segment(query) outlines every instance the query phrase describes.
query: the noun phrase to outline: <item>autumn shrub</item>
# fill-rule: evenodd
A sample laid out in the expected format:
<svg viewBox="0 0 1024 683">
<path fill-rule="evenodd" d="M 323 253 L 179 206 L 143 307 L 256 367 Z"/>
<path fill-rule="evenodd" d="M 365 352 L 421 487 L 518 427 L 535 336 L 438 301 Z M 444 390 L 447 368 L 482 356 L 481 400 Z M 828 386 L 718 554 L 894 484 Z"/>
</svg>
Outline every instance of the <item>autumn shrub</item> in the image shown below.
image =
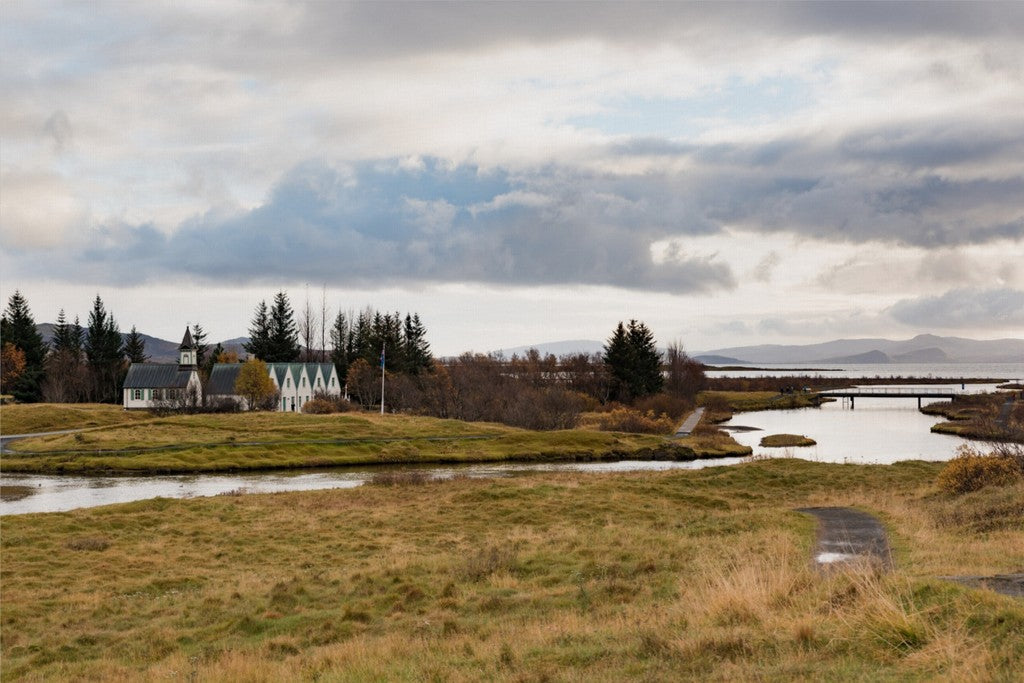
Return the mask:
<svg viewBox="0 0 1024 683">
<path fill-rule="evenodd" d="M 618 408 L 607 413 L 601 414 L 598 418 L 599 428 L 604 431 L 616 431 L 653 434 L 668 434 L 674 431 L 676 425 L 674 420 L 665 414 L 657 415 L 652 411 L 643 412 L 627 408 Z"/>
<path fill-rule="evenodd" d="M 1020 462 L 1015 458 L 997 454 L 984 454 L 969 446 L 964 446 L 959 449 L 958 455 L 945 466 L 938 476 L 937 484 L 944 492 L 952 494 L 961 494 L 979 490 L 987 486 L 1003 486 L 1019 482 L 1024 476 Z"/>
<path fill-rule="evenodd" d="M 316 414 L 320 415 L 325 414 L 331 414 L 337 411 L 336 410 L 334 403 L 330 401 L 318 398 L 314 398 L 306 402 L 302 407 L 302 412 L 306 414 Z"/>
<path fill-rule="evenodd" d="M 683 396 L 667 394 L 663 392 L 640 399 L 635 402 L 633 407 L 643 413 L 652 412 L 657 415 L 665 415 L 676 420 L 680 419 L 694 408 L 691 400 Z"/>
</svg>

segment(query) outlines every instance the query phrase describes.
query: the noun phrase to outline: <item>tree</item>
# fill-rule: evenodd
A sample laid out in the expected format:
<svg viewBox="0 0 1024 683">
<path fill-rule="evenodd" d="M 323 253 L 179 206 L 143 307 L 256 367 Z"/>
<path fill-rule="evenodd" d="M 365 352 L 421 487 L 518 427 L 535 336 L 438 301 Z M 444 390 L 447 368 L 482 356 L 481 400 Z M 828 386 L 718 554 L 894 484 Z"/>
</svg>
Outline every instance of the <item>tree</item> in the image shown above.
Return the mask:
<svg viewBox="0 0 1024 683">
<path fill-rule="evenodd" d="M 266 301 L 262 300 L 257 307 L 252 321 L 252 325 L 249 329 L 249 342 L 243 344 L 244 350 L 255 358 L 266 360 L 270 350 L 270 318 Z"/>
<path fill-rule="evenodd" d="M 689 357 L 683 349 L 681 342 L 675 341 L 667 346 L 666 359 L 666 376 L 665 388 L 668 393 L 692 399 L 698 393 L 706 386 L 706 378 L 703 365 L 699 362 Z"/>
<path fill-rule="evenodd" d="M 196 365 L 201 369 L 205 367 L 206 357 L 208 347 L 205 343 L 207 335 L 200 324 L 197 323 L 192 326 L 192 336 L 193 342 L 197 350 L 196 357 Z"/>
<path fill-rule="evenodd" d="M 286 293 L 281 290 L 275 297 L 273 305 L 270 311 L 269 340 L 269 349 L 267 355 L 263 360 L 267 362 L 294 362 L 299 359 L 301 351 L 298 342 L 298 332 L 294 318 L 294 314 Z"/>
<path fill-rule="evenodd" d="M 216 363 L 225 362 L 220 360 L 225 351 L 222 344 L 218 342 L 201 367 L 201 373 L 205 378 L 209 378 L 213 368 Z M 235 362 L 237 362 L 237 353 L 236 358 Z"/>
<path fill-rule="evenodd" d="M 349 365 L 349 347 L 351 340 L 351 331 L 348 317 L 340 311 L 336 316 L 330 330 L 330 336 L 332 349 L 330 358 L 336 369 L 339 378 L 346 378 Z"/>
<path fill-rule="evenodd" d="M 433 360 L 429 344 L 425 339 L 426 331 L 417 313 L 412 315 L 407 314 L 404 322 L 402 339 L 404 362 L 405 366 L 402 370 L 409 374 L 418 374 L 429 371 L 433 365 Z"/>
<path fill-rule="evenodd" d="M 129 362 L 134 363 L 144 363 L 150 358 L 145 352 L 145 343 L 134 325 L 124 340 L 124 354 Z"/>
<path fill-rule="evenodd" d="M 0 391 L 4 391 L 18 380 L 24 371 L 26 366 L 26 361 L 24 352 L 9 342 L 3 342 L 2 349 L 0 353 Z"/>
<path fill-rule="evenodd" d="M 604 362 L 608 367 L 613 380 L 612 397 L 618 400 L 629 400 L 656 393 L 661 389 L 663 382 L 661 371 L 661 357 L 656 348 L 652 333 L 644 323 L 631 320 L 627 327 L 620 321 L 604 348 Z"/>
<path fill-rule="evenodd" d="M 316 342 L 317 335 L 316 324 L 316 318 L 310 302 L 307 288 L 304 308 L 299 312 L 298 325 L 298 332 L 301 338 L 305 351 L 300 351 L 300 355 L 306 363 L 315 361 L 315 352 L 313 347 Z"/>
<path fill-rule="evenodd" d="M 256 358 L 243 363 L 235 383 L 235 393 L 243 397 L 250 410 L 256 410 L 267 407 L 268 403 L 275 397 L 276 391 L 274 384 L 269 375 L 269 371 L 266 363 L 260 359 Z"/>
<path fill-rule="evenodd" d="M 123 340 L 113 315 L 108 315 L 99 294 L 94 301 L 94 305 L 89 317 L 87 335 L 85 342 L 85 354 L 92 374 L 93 398 L 100 402 L 115 402 L 119 397 L 121 375 L 123 371 Z"/>
<path fill-rule="evenodd" d="M 350 395 L 354 395 L 363 408 L 369 408 L 374 405 L 379 405 L 380 389 L 380 375 L 379 368 L 374 367 L 362 358 L 358 358 L 349 367 L 346 379 Z"/>
<path fill-rule="evenodd" d="M 44 363 L 47 351 L 47 347 L 37 328 L 26 299 L 17 289 L 10 297 L 7 308 L 0 320 L 0 339 L 4 344 L 9 343 L 24 354 L 25 366 L 18 376 L 4 390 L 12 393 L 16 400 L 23 402 L 34 402 L 41 399 L 41 386 L 45 373 Z"/>
<path fill-rule="evenodd" d="M 45 362 L 46 376 L 42 386 L 43 400 L 58 403 L 82 401 L 87 395 L 89 383 L 89 375 L 82 361 L 83 338 L 84 332 L 77 317 L 72 324 L 67 322 L 65 313 L 62 308 L 58 315 L 50 351 Z"/>
</svg>

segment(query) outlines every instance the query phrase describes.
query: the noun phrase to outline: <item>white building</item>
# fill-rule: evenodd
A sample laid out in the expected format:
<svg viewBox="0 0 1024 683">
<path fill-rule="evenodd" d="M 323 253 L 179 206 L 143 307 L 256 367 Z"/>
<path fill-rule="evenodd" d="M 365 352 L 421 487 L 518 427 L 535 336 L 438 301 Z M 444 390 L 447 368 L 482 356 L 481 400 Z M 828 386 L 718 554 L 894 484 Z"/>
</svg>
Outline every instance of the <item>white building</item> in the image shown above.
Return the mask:
<svg viewBox="0 0 1024 683">
<path fill-rule="evenodd" d="M 301 412 L 304 405 L 319 393 L 340 397 L 342 388 L 337 371 L 332 363 L 267 363 L 268 373 L 279 395 L 276 406 L 278 412 Z M 248 408 L 244 399 L 235 392 L 235 386 L 242 364 L 214 364 L 207 386 L 207 396 L 210 401 L 228 399 L 238 402 L 244 408 Z"/>
<path fill-rule="evenodd" d="M 193 401 L 199 405 L 202 400 L 202 389 L 197 364 L 198 349 L 193 340 L 187 327 L 179 351 L 179 364 L 145 363 L 131 363 L 123 387 L 123 404 L 125 409 L 147 409 L 163 406 L 172 407 Z"/>
</svg>

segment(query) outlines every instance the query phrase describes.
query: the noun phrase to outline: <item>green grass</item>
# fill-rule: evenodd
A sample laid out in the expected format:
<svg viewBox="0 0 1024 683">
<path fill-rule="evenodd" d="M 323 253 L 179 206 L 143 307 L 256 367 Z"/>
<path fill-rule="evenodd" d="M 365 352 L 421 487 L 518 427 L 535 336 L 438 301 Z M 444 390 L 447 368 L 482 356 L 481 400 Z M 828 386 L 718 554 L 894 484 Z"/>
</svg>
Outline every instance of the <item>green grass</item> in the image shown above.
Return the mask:
<svg viewBox="0 0 1024 683">
<path fill-rule="evenodd" d="M 31 433 L 69 429 L 102 427 L 127 423 L 145 422 L 152 419 L 152 415 L 146 411 L 124 411 L 120 405 L 100 404 L 41 404 L 0 404 L 0 433 L 5 435 Z"/>
<path fill-rule="evenodd" d="M 661 436 L 585 430 L 531 431 L 501 425 L 411 416 L 352 413 L 337 415 L 305 415 L 289 413 L 243 413 L 237 414 L 176 415 L 71 434 L 55 435 L 17 441 L 3 459 L 3 470 L 10 472 L 64 473 L 108 472 L 138 473 L 200 472 L 377 464 L 620 459 L 682 459 L 747 455 L 750 451 L 729 438 L 695 437 L 671 441 Z"/>
<path fill-rule="evenodd" d="M 956 499 L 938 495 L 931 483 L 942 464 L 914 462 L 888 466 L 837 465 L 775 460 L 707 470 L 608 475 L 546 474 L 499 480 L 471 479 L 329 491 L 150 501 L 54 514 L 5 517 L 0 541 L 3 559 L 0 677 L 63 680 L 407 680 L 823 680 L 934 679 L 1013 680 L 1024 657 L 1024 606 L 1019 601 L 935 579 L 947 574 L 988 574 L 1018 570 L 1024 562 L 1024 511 L 1005 504 L 1024 498 L 1024 487 L 985 490 Z M 853 572 L 818 574 L 809 565 L 815 523 L 793 508 L 829 504 L 852 505 L 881 515 L 892 535 L 897 570 L 886 576 Z"/>
</svg>

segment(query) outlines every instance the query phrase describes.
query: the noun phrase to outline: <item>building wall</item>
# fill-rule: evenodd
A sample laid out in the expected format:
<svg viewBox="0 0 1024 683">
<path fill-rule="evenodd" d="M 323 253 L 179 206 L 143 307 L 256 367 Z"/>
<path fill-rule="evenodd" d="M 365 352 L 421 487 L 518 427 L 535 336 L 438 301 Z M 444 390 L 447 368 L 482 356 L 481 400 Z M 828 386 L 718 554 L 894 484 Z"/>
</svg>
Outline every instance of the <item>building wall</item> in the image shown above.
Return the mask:
<svg viewBox="0 0 1024 683">
<path fill-rule="evenodd" d="M 123 391 L 123 405 L 125 409 L 151 409 L 161 402 L 153 398 L 155 388 L 133 389 L 124 388 Z M 181 391 L 186 391 L 194 388 L 196 394 L 201 400 L 202 396 L 202 388 L 197 371 L 192 371 L 189 380 L 187 388 Z M 139 392 L 141 398 L 135 398 L 136 392 Z M 162 392 L 169 391 L 164 388 L 158 388 Z"/>
</svg>

